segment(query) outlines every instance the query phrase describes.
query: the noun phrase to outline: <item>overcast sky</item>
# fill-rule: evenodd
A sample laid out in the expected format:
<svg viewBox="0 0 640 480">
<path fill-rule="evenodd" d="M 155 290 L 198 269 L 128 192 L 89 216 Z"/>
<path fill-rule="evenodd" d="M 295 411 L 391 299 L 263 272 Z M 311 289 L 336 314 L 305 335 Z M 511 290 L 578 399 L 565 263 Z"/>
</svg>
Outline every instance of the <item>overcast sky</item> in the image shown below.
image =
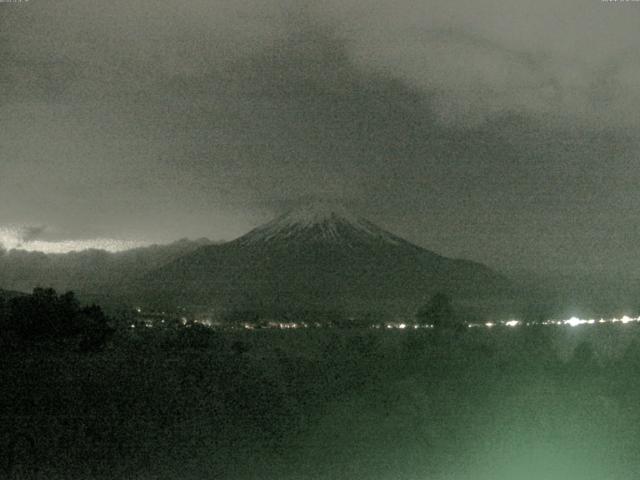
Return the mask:
<svg viewBox="0 0 640 480">
<path fill-rule="evenodd" d="M 599 0 L 384 0 L 289 0 L 154 0 L 32 0 L 20 3 L 0 3 L 0 232 L 25 232 L 25 241 L 112 239 L 161 243 L 184 237 L 233 238 L 308 196 L 337 198 L 361 215 L 427 248 L 446 255 L 482 261 L 503 270 L 640 272 L 640 29 L 640 2 L 603 2 Z"/>
</svg>

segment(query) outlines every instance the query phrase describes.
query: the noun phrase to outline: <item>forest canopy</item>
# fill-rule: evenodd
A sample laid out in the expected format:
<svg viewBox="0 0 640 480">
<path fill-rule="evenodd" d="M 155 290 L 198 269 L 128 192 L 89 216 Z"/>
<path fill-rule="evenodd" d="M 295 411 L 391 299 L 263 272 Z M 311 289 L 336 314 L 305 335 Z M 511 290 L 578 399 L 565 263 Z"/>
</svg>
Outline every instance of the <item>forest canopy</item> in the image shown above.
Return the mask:
<svg viewBox="0 0 640 480">
<path fill-rule="evenodd" d="M 109 319 L 98 305 L 81 306 L 72 291 L 61 294 L 50 288 L 35 288 L 31 294 L 14 296 L 10 298 L 0 297 L 0 341 L 7 346 L 22 347 L 46 343 L 62 344 L 85 351 L 101 350 L 114 330 L 110 324 Z"/>
</svg>

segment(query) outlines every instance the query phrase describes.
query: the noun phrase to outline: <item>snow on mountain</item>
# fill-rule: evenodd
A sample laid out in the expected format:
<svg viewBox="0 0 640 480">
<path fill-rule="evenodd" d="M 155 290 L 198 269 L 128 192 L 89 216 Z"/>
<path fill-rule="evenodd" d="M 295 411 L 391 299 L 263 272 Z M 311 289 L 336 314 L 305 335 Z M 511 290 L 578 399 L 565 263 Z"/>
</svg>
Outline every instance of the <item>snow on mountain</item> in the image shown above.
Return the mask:
<svg viewBox="0 0 640 480">
<path fill-rule="evenodd" d="M 281 239 L 310 239 L 336 242 L 351 239 L 355 236 L 373 241 L 381 241 L 396 245 L 403 242 L 400 238 L 353 214 L 343 206 L 339 204 L 323 202 L 315 202 L 298 207 L 251 231 L 237 240 L 240 244 L 248 244 Z"/>
</svg>

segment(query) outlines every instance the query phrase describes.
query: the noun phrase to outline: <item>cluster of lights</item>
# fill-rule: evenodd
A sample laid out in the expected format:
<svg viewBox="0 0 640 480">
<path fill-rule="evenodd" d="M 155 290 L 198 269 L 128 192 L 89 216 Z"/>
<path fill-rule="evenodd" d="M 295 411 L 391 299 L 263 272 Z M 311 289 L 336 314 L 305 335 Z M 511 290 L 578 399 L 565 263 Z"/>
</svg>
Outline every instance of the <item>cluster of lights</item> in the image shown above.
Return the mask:
<svg viewBox="0 0 640 480">
<path fill-rule="evenodd" d="M 306 323 L 302 322 L 272 322 L 274 321 L 266 323 L 269 328 L 289 329 L 306 328 L 309 326 Z"/>
<path fill-rule="evenodd" d="M 271 321 L 266 324 L 266 328 L 285 329 L 295 329 L 316 328 L 320 328 L 324 326 L 321 323 L 317 322 L 310 324 L 306 322 L 279 322 Z M 258 328 L 255 324 L 249 323 L 243 323 L 242 327 L 247 330 L 254 330 Z"/>
<path fill-rule="evenodd" d="M 634 317 L 624 316 L 619 318 L 603 319 L 605 318 L 595 319 L 581 319 L 577 317 L 573 317 L 563 320 L 548 320 L 541 322 L 525 322 L 514 319 L 502 321 L 488 321 L 484 323 L 467 323 L 468 328 L 493 328 L 497 326 L 502 326 L 512 328 L 521 326 L 544 325 L 565 325 L 573 327 L 586 324 L 592 325 L 596 324 L 619 323 L 623 324 L 634 323 L 640 323 L 640 317 Z M 433 328 L 433 325 L 408 324 L 404 323 L 387 323 L 384 325 L 386 329 L 398 329 L 403 330 L 408 329 Z M 380 328 L 379 324 L 371 327 L 374 328 Z"/>
<path fill-rule="evenodd" d="M 489 321 L 482 323 L 468 323 L 467 328 L 486 328 L 490 329 L 499 326 L 510 328 L 522 326 L 544 325 L 547 326 L 565 326 L 576 327 L 581 325 L 612 324 L 621 323 L 619 324 L 640 323 L 640 317 L 631 317 L 626 315 L 618 318 L 582 319 L 575 316 L 564 320 L 547 320 L 540 322 L 524 322 L 516 319 L 497 321 Z M 432 329 L 435 325 L 427 324 L 417 324 L 397 321 L 381 324 L 372 324 L 370 328 L 378 329 L 383 328 L 391 330 L 393 329 L 404 330 Z M 317 322 L 310 324 L 303 322 L 281 322 L 271 321 L 266 324 L 266 328 L 282 329 L 287 330 L 313 327 L 320 328 L 325 326 Z M 220 322 L 215 322 L 208 318 L 199 318 L 192 321 L 194 323 L 209 327 L 223 326 Z M 143 319 L 140 325 L 149 328 L 153 326 L 156 322 L 149 319 Z M 241 325 L 241 329 L 252 330 L 259 328 L 255 325 L 247 322 Z M 187 325 L 189 322 L 186 316 L 182 316 L 177 320 L 183 325 Z M 141 313 L 142 309 L 137 306 L 136 312 Z M 166 319 L 162 318 L 159 323 L 164 324 Z M 129 328 L 135 328 L 136 324 L 131 324 Z"/>
<path fill-rule="evenodd" d="M 489 321 L 484 323 L 470 323 L 466 325 L 470 328 L 474 328 L 483 327 L 491 329 L 497 326 L 504 326 L 513 328 L 519 326 L 523 324 L 520 320 L 510 320 L 506 321 L 493 322 Z M 530 325 L 528 322 L 526 325 Z"/>
<path fill-rule="evenodd" d="M 603 318 L 597 319 L 582 319 L 575 316 L 564 320 L 548 320 L 541 322 L 530 322 L 524 323 L 518 320 L 512 320 L 496 322 L 487 322 L 483 324 L 473 323 L 468 324 L 469 328 L 481 327 L 492 328 L 498 325 L 509 327 L 517 327 L 523 325 L 529 326 L 536 325 L 551 325 L 576 327 L 581 325 L 608 324 L 612 324 L 619 323 L 623 324 L 634 323 L 640 323 L 640 317 L 630 317 L 625 315 L 619 318 L 615 318 L 607 319 Z"/>
<path fill-rule="evenodd" d="M 601 318 L 597 320 L 595 319 L 581 319 L 577 317 L 572 317 L 566 320 L 552 320 L 541 322 L 545 325 L 568 325 L 573 327 L 586 324 L 592 325 L 595 324 L 620 323 L 625 324 L 632 323 L 636 323 L 640 322 L 640 317 L 630 317 L 625 315 L 619 318 L 615 318 L 607 319 Z"/>
<path fill-rule="evenodd" d="M 389 323 L 385 325 L 387 329 L 393 329 L 395 328 L 400 329 L 404 329 L 406 328 L 406 324 L 404 323 L 395 324 L 393 323 Z"/>
<path fill-rule="evenodd" d="M 143 326 L 147 328 L 153 328 L 154 326 L 153 322 L 148 321 L 144 321 L 140 323 L 139 322 L 138 326 Z M 133 323 L 130 326 L 131 329 L 135 329 L 137 324 Z"/>
<path fill-rule="evenodd" d="M 404 323 L 387 323 L 383 325 L 387 329 L 398 329 L 402 330 L 409 329 L 413 329 L 415 330 L 421 328 L 433 328 L 433 325 L 410 324 Z M 380 325 L 372 325 L 371 328 L 380 328 Z"/>
</svg>

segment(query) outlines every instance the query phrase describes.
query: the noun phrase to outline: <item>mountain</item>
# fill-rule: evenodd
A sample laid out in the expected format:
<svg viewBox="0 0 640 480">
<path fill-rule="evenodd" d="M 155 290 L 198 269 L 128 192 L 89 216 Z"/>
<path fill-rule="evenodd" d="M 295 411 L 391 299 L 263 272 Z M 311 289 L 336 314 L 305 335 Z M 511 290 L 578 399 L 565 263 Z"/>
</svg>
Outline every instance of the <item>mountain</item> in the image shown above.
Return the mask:
<svg viewBox="0 0 640 480">
<path fill-rule="evenodd" d="M 59 254 L 49 254 L 19 250 L 0 251 L 0 286 L 4 288 L 30 292 L 35 286 L 52 287 L 60 291 L 69 290 L 92 294 L 99 293 L 124 280 L 137 277 L 162 266 L 211 242 L 207 238 L 194 241 L 184 239 L 167 245 L 154 245 L 113 253 L 102 250 L 89 250 Z"/>
<path fill-rule="evenodd" d="M 385 310 L 413 309 L 431 294 L 440 291 L 449 293 L 458 298 L 488 298 L 507 294 L 512 287 L 506 278 L 481 264 L 465 260 L 447 258 L 415 245 L 351 213 L 342 207 L 324 203 L 313 203 L 291 211 L 226 244 L 204 246 L 145 275 L 142 281 L 128 287 L 130 292 L 140 292 L 149 301 L 155 300 L 184 305 L 196 304 L 235 309 L 298 309 Z"/>
</svg>

